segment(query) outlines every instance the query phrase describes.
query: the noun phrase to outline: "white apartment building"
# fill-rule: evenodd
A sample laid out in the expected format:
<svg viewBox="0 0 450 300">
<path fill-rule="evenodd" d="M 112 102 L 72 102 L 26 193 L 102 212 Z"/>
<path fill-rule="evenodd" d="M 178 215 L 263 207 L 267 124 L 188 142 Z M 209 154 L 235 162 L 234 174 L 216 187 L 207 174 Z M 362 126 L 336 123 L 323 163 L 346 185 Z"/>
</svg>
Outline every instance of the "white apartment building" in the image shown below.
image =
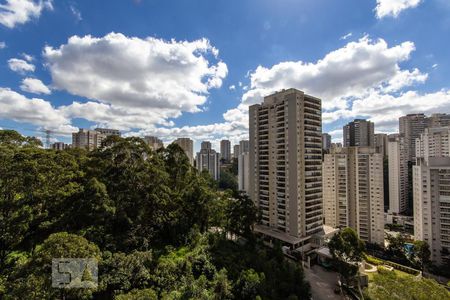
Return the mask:
<svg viewBox="0 0 450 300">
<path fill-rule="evenodd" d="M 442 127 L 440 128 L 432 128 L 426 129 L 419 139 L 416 140 L 416 157 L 416 164 L 413 168 L 413 188 L 414 210 L 414 235 L 416 240 L 422 240 L 428 243 L 430 247 L 432 261 L 438 264 L 442 263 L 444 258 L 450 259 L 448 254 L 450 250 L 450 158 L 449 151 L 450 127 Z"/>
<path fill-rule="evenodd" d="M 323 171 L 324 216 L 326 225 L 333 227 L 351 227 L 356 231 L 361 239 L 367 242 L 384 245 L 384 226 L 383 181 L 383 155 L 376 152 L 375 148 L 371 147 L 352 147 L 340 148 L 336 147 L 331 149 L 331 153 L 324 156 Z"/>
<path fill-rule="evenodd" d="M 389 179 L 389 213 L 399 214 L 403 213 L 407 210 L 409 189 L 408 168 L 408 144 L 403 135 L 397 134 L 389 135 L 388 148 L 388 157 Z"/>
<path fill-rule="evenodd" d="M 248 195 L 249 191 L 249 152 L 245 152 L 240 154 L 239 153 L 238 162 L 238 189 L 241 191 L 245 191 Z"/>
<path fill-rule="evenodd" d="M 220 176 L 220 166 L 219 153 L 212 149 L 210 142 L 206 141 L 201 143 L 201 150 L 197 154 L 197 159 L 196 161 L 197 165 L 197 169 L 201 172 L 207 169 L 210 174 L 215 180 L 219 180 Z"/>
<path fill-rule="evenodd" d="M 261 233 L 267 238 L 277 239 L 293 248 L 307 244 L 312 235 L 323 232 L 322 199 L 322 169 L 321 100 L 295 89 L 287 89 L 265 97 L 263 103 L 251 106 L 249 116 L 250 137 L 249 195 L 262 214 L 261 224 L 256 226 L 255 231 Z"/>
<path fill-rule="evenodd" d="M 146 136 L 145 135 L 144 140 L 149 146 L 153 151 L 158 151 L 156 150 L 160 149 L 164 147 L 162 140 L 155 136 Z"/>
</svg>

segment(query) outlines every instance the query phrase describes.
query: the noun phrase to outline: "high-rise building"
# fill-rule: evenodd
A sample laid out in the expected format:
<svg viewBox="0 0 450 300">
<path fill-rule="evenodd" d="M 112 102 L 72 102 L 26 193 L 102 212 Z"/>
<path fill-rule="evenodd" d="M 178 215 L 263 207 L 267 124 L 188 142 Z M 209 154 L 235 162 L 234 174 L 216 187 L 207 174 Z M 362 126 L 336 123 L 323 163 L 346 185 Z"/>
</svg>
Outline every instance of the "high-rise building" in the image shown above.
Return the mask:
<svg viewBox="0 0 450 300">
<path fill-rule="evenodd" d="M 450 114 L 440 113 L 435 113 L 437 114 L 432 114 L 428 119 L 428 126 L 431 127 L 445 127 L 450 126 Z"/>
<path fill-rule="evenodd" d="M 221 140 L 220 143 L 220 159 L 223 160 L 227 162 L 231 160 L 231 144 L 229 140 Z"/>
<path fill-rule="evenodd" d="M 374 147 L 374 124 L 370 121 L 362 119 L 356 119 L 343 127 L 343 138 L 344 144 L 343 142 L 344 147 L 357 146 Z"/>
<path fill-rule="evenodd" d="M 240 145 L 234 145 L 233 148 L 233 158 L 238 159 L 238 158 L 240 151 Z"/>
<path fill-rule="evenodd" d="M 160 149 L 164 147 L 162 140 L 155 136 L 146 136 L 145 135 L 144 140 L 149 146 L 153 151 L 158 151 L 156 150 Z"/>
<path fill-rule="evenodd" d="M 422 147 L 423 151 L 419 151 L 416 160 L 416 164 L 413 168 L 413 188 L 414 210 L 414 236 L 416 240 L 423 240 L 430 246 L 431 256 L 431 260 L 435 263 L 440 264 L 445 260 L 450 259 L 450 157 L 449 153 L 450 127 L 425 129 L 418 142 Z"/>
<path fill-rule="evenodd" d="M 121 134 L 119 130 L 114 129 L 100 128 L 96 128 L 95 131 L 99 132 L 105 135 L 106 136 L 121 136 Z"/>
<path fill-rule="evenodd" d="M 399 133 L 404 136 L 405 140 L 407 144 L 407 153 L 408 161 L 415 162 L 415 145 L 416 139 L 420 137 L 420 136 L 424 131 L 427 126 L 428 128 L 429 121 L 427 117 L 422 113 L 420 114 L 409 114 L 405 116 L 399 118 Z"/>
<path fill-rule="evenodd" d="M 265 97 L 263 103 L 250 106 L 249 113 L 250 143 L 249 193 L 250 197 L 262 213 L 261 223 L 255 227 L 255 231 L 269 238 L 281 240 L 294 248 L 307 243 L 312 235 L 323 231 L 322 212 L 322 182 L 321 100 L 295 89 L 288 89 Z"/>
<path fill-rule="evenodd" d="M 200 152 L 197 153 L 197 169 L 201 172 L 207 169 L 210 174 L 215 180 L 219 180 L 220 174 L 220 168 L 219 153 L 212 149 L 210 141 L 205 141 L 201 143 L 201 147 Z"/>
<path fill-rule="evenodd" d="M 331 135 L 327 133 L 322 133 L 322 149 L 326 151 L 330 150 L 331 146 Z"/>
<path fill-rule="evenodd" d="M 239 154 L 248 153 L 249 151 L 249 141 L 247 140 L 243 140 L 239 142 Z"/>
<path fill-rule="evenodd" d="M 102 142 L 107 136 L 95 130 L 91 130 L 81 129 L 80 127 L 79 132 L 75 133 L 72 133 L 72 147 L 75 148 L 82 148 L 90 151 L 99 148 L 101 148 Z"/>
<path fill-rule="evenodd" d="M 64 150 L 70 148 L 70 146 L 69 145 L 64 143 L 65 142 L 56 142 L 52 144 L 51 145 L 51 149 L 61 151 L 59 150 Z"/>
<path fill-rule="evenodd" d="M 238 162 L 238 189 L 241 191 L 245 191 L 248 195 L 249 189 L 249 152 L 245 152 L 240 154 L 239 153 Z"/>
<path fill-rule="evenodd" d="M 389 179 L 389 212 L 399 214 L 406 212 L 408 205 L 409 184 L 408 167 L 408 151 L 407 149 L 408 145 L 403 135 L 399 134 L 391 134 L 388 138 L 388 157 Z"/>
<path fill-rule="evenodd" d="M 324 156 L 323 171 L 324 213 L 325 224 L 334 227 L 352 227 L 358 234 L 361 239 L 367 242 L 384 245 L 384 214 L 383 191 L 383 155 L 376 152 L 374 147 L 348 147 L 346 148 L 335 148 L 331 149 L 331 153 Z"/>
<path fill-rule="evenodd" d="M 386 157 L 388 154 L 388 135 L 383 133 L 376 133 L 378 134 L 374 134 L 374 147 L 376 148 L 376 152 L 381 154 Z"/>
<path fill-rule="evenodd" d="M 189 138 L 179 138 L 175 140 L 174 143 L 178 144 L 183 150 L 188 158 L 191 165 L 193 166 L 194 164 L 194 155 L 193 144 L 193 140 Z"/>
</svg>

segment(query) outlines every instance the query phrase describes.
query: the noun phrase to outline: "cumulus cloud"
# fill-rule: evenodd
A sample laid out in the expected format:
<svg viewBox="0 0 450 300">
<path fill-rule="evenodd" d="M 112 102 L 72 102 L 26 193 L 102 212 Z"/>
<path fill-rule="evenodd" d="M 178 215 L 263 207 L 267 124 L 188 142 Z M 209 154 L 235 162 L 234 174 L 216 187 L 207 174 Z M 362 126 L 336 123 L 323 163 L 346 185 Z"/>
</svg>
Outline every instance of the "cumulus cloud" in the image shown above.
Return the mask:
<svg viewBox="0 0 450 300">
<path fill-rule="evenodd" d="M 331 52 L 321 59 L 314 63 L 299 61 L 292 61 L 282 62 L 269 68 L 258 66 L 256 70 L 250 74 L 251 83 L 250 88 L 243 96 L 243 103 L 248 105 L 261 102 L 264 96 L 279 90 L 290 87 L 298 88 L 306 92 L 323 98 L 323 107 L 328 110 L 336 108 L 345 108 L 348 97 L 358 97 L 364 95 L 372 89 L 386 87 L 390 90 L 395 90 L 416 82 L 423 82 L 426 75 L 417 70 L 409 71 L 401 70 L 399 63 L 409 59 L 411 53 L 416 49 L 412 42 L 405 42 L 390 48 L 383 39 L 372 40 L 368 37 L 364 37 L 355 42 L 351 42 L 339 49 Z"/>
<path fill-rule="evenodd" d="M 421 3 L 421 0 L 377 0 L 377 5 L 375 9 L 376 15 L 377 18 L 380 19 L 384 17 L 390 16 L 391 17 L 396 17 L 404 10 L 409 8 L 413 8 L 417 6 Z"/>
<path fill-rule="evenodd" d="M 230 85 L 229 88 L 229 90 L 235 90 L 236 88 L 236 86 L 234 85 Z"/>
<path fill-rule="evenodd" d="M 51 92 L 49 88 L 40 80 L 35 78 L 26 78 L 22 80 L 22 83 L 20 87 L 22 91 L 24 91 L 36 94 L 51 94 Z"/>
<path fill-rule="evenodd" d="M 111 33 L 103 37 L 97 38 L 89 35 L 82 37 L 74 36 L 70 38 L 67 43 L 58 48 L 46 47 L 43 56 L 50 71 L 55 88 L 65 90 L 74 95 L 88 98 L 105 105 L 112 112 L 121 114 L 114 117 L 126 119 L 132 117 L 146 118 L 150 115 L 152 122 L 167 123 L 167 119 L 180 116 L 184 112 L 199 112 L 207 99 L 210 89 L 221 87 L 223 78 L 227 76 L 228 70 L 226 64 L 218 59 L 218 50 L 212 46 L 207 39 L 201 39 L 190 42 L 186 41 L 168 41 L 151 37 L 144 39 L 133 37 L 128 37 L 119 33 Z M 148 126 L 148 122 L 142 125 L 138 122 L 135 127 Z"/>
<path fill-rule="evenodd" d="M 6 47 L 6 43 L 1 41 L 0 42 L 0 49 L 2 49 Z"/>
<path fill-rule="evenodd" d="M 39 18 L 41 14 L 44 9 L 53 10 L 52 0 L 41 0 L 37 1 L 31 0 L 6 0 L 6 4 L 0 4 L 0 24 L 1 24 L 9 28 L 13 28 L 18 25 L 23 24 L 33 19 Z"/>
<path fill-rule="evenodd" d="M 28 98 L 8 88 L 0 88 L 0 107 L 2 108 L 0 111 L 0 118 L 9 119 L 19 122 L 28 123 L 39 126 L 46 129 L 68 132 L 69 133 L 76 129 L 70 125 L 70 119 L 65 116 L 57 109 L 52 106 L 50 102 L 37 98 Z"/>
<path fill-rule="evenodd" d="M 18 73 L 23 74 L 27 72 L 34 72 L 35 68 L 36 67 L 32 64 L 24 60 L 15 58 L 11 58 L 13 59 L 9 59 L 8 62 L 9 68 L 13 71 Z"/>
</svg>

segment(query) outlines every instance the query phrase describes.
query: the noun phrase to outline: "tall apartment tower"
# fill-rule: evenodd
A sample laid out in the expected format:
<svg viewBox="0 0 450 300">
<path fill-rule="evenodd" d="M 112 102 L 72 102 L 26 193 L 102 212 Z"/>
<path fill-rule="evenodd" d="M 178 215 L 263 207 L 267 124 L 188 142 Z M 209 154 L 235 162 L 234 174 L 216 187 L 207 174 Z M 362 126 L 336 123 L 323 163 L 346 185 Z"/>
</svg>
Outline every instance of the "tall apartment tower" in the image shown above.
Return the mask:
<svg viewBox="0 0 450 300">
<path fill-rule="evenodd" d="M 75 133 L 72 133 L 72 147 L 75 148 L 82 148 L 91 151 L 98 148 L 101 148 L 102 141 L 108 136 L 97 131 L 95 130 L 91 130 L 81 129 L 80 127 L 79 132 Z"/>
<path fill-rule="evenodd" d="M 399 133 L 404 136 L 405 140 L 407 144 L 407 149 L 408 161 L 415 162 L 415 143 L 417 138 L 422 134 L 429 123 L 429 119 L 422 113 L 420 114 L 409 114 L 405 116 L 399 118 Z"/>
<path fill-rule="evenodd" d="M 193 140 L 189 138 L 179 138 L 174 141 L 174 142 L 182 148 L 188 158 L 191 165 L 193 166 L 194 164 L 194 157 Z"/>
<path fill-rule="evenodd" d="M 144 140 L 149 146 L 153 151 L 158 151 L 156 150 L 160 149 L 164 147 L 162 140 L 155 136 L 146 136 L 145 135 Z"/>
<path fill-rule="evenodd" d="M 427 119 L 429 120 L 428 123 L 429 127 L 445 127 L 450 126 L 450 114 L 438 113 L 434 114 L 433 114 Z"/>
<path fill-rule="evenodd" d="M 206 141 L 201 143 L 201 147 L 200 152 L 197 153 L 197 169 L 201 172 L 207 169 L 210 174 L 215 180 L 219 180 L 220 174 L 220 168 L 219 153 L 212 149 L 210 142 Z"/>
<path fill-rule="evenodd" d="M 222 160 L 229 161 L 231 160 L 231 142 L 228 140 L 221 140 L 220 143 L 220 157 Z"/>
<path fill-rule="evenodd" d="M 330 150 L 331 146 L 331 135 L 327 133 L 322 133 L 322 149 L 326 151 Z"/>
<path fill-rule="evenodd" d="M 311 236 L 323 230 L 322 215 L 322 189 L 321 100 L 295 89 L 288 89 L 265 97 L 263 103 L 250 106 L 249 113 L 250 144 L 249 195 L 262 214 L 261 224 L 256 226 L 255 230 L 267 236 L 278 239 L 295 247 L 303 243 L 307 243 Z"/>
<path fill-rule="evenodd" d="M 240 151 L 240 145 L 236 144 L 238 145 L 234 145 L 233 148 L 233 158 L 238 159 L 238 158 Z"/>
<path fill-rule="evenodd" d="M 69 145 L 64 143 L 65 142 L 56 142 L 52 144 L 51 145 L 51 149 L 60 151 L 63 150 L 70 148 L 70 146 Z"/>
<path fill-rule="evenodd" d="M 389 179 L 389 212 L 399 214 L 403 213 L 407 210 L 409 187 L 408 164 L 408 145 L 403 135 L 399 134 L 390 134 L 388 140 L 388 157 Z"/>
<path fill-rule="evenodd" d="M 413 188 L 414 210 L 414 236 L 416 240 L 423 240 L 429 244 L 431 252 L 431 260 L 435 263 L 440 264 L 445 260 L 450 259 L 450 156 L 449 152 L 450 146 L 450 127 L 443 127 L 426 129 L 419 139 L 418 143 L 423 151 L 418 151 L 416 160 L 416 164 L 413 168 Z"/>
<path fill-rule="evenodd" d="M 376 133 L 378 134 L 374 134 L 374 147 L 376 148 L 376 152 L 381 154 L 386 157 L 387 155 L 388 157 L 388 135 L 383 133 Z"/>
<path fill-rule="evenodd" d="M 325 224 L 334 227 L 352 227 L 358 234 L 361 239 L 367 242 L 384 245 L 384 218 L 383 187 L 383 155 L 376 152 L 374 147 L 352 147 L 340 148 L 336 147 L 331 149 L 331 153 L 324 156 L 323 173 L 324 213 Z"/>
<path fill-rule="evenodd" d="M 249 151 L 249 141 L 247 140 L 241 140 L 239 143 L 239 154 L 248 153 Z"/>
<path fill-rule="evenodd" d="M 245 191 L 248 195 L 249 191 L 249 152 L 244 152 L 240 154 L 239 153 L 238 162 L 238 189 L 241 191 Z"/>
<path fill-rule="evenodd" d="M 343 135 L 344 147 L 357 146 L 374 147 L 374 123 L 363 119 L 356 119 L 343 127 Z"/>
</svg>

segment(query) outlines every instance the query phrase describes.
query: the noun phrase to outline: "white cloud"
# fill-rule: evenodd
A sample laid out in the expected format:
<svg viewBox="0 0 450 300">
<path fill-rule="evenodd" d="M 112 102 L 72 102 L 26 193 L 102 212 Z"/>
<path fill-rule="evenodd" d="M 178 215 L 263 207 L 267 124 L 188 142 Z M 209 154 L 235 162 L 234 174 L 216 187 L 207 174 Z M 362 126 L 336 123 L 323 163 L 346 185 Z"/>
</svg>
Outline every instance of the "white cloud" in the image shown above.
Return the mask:
<svg viewBox="0 0 450 300">
<path fill-rule="evenodd" d="M 6 43 L 4 42 L 0 42 L 0 49 L 2 49 L 6 47 Z"/>
<path fill-rule="evenodd" d="M 20 87 L 22 91 L 24 91 L 37 94 L 51 94 L 51 92 L 49 88 L 40 80 L 35 78 L 24 78 Z"/>
<path fill-rule="evenodd" d="M 352 35 L 351 31 L 350 33 L 349 33 L 345 35 L 340 37 L 340 40 L 345 40 L 351 37 Z"/>
<path fill-rule="evenodd" d="M 234 85 L 230 85 L 229 88 L 229 90 L 235 90 L 236 88 L 236 86 Z"/>
<path fill-rule="evenodd" d="M 77 22 L 78 22 L 82 20 L 82 16 L 80 11 L 73 5 L 70 5 L 70 9 Z"/>
<path fill-rule="evenodd" d="M 44 128 L 58 131 L 71 132 L 76 129 L 70 125 L 70 120 L 57 109 L 52 106 L 50 102 L 37 98 L 32 98 L 30 99 L 8 88 L 0 88 L 0 118 L 9 119 L 19 122 L 30 123 Z"/>
<path fill-rule="evenodd" d="M 34 72 L 35 68 L 36 67 L 32 64 L 24 60 L 15 58 L 11 58 L 13 59 L 9 59 L 8 62 L 9 68 L 13 71 L 18 73 L 23 74 L 27 72 Z"/>
<path fill-rule="evenodd" d="M 6 4 L 0 4 L 0 24 L 1 24 L 9 28 L 13 28 L 18 25 L 23 24 L 33 19 L 38 19 L 44 9 L 53 10 L 52 0 L 41 0 L 37 1 L 31 0 L 6 0 Z"/>
<path fill-rule="evenodd" d="M 438 67 L 438 64 L 433 64 L 432 67 L 434 69 Z"/>
<path fill-rule="evenodd" d="M 131 125 L 131 120 L 150 120 L 145 122 L 140 122 L 125 128 L 147 128 L 151 123 L 169 124 L 168 118 L 178 117 L 184 112 L 199 112 L 206 102 L 210 89 L 220 87 L 228 72 L 226 64 L 218 59 L 218 50 L 211 45 L 206 38 L 190 42 L 173 40 L 167 41 L 150 37 L 145 39 L 125 36 L 119 33 L 112 33 L 100 38 L 89 36 L 80 37 L 72 36 L 67 43 L 57 48 L 45 47 L 44 56 L 53 80 L 53 86 L 79 96 L 95 100 L 103 104 L 102 109 L 118 115 L 97 115 L 99 122 L 110 122 L 111 118 L 120 119 L 115 123 Z M 73 109 L 75 114 L 82 107 L 76 106 L 67 109 Z M 96 105 L 100 103 L 92 102 L 88 105 Z"/>
<path fill-rule="evenodd" d="M 349 97 L 359 97 L 366 94 L 371 90 L 385 88 L 390 91 L 399 89 L 412 83 L 423 82 L 427 77 L 418 70 L 409 71 L 400 69 L 399 63 L 409 59 L 411 53 L 416 49 L 412 42 L 406 42 L 390 48 L 385 41 L 381 39 L 375 41 L 365 36 L 357 41 L 349 43 L 345 46 L 328 54 L 323 58 L 314 63 L 310 63 L 299 61 L 292 61 L 282 62 L 269 68 L 259 66 L 250 76 L 251 82 L 250 89 L 243 95 L 243 103 L 248 105 L 261 102 L 264 96 L 285 88 L 293 87 L 322 98 L 324 109 L 329 110 L 337 108 L 345 108 Z"/>
<path fill-rule="evenodd" d="M 24 53 L 21 54 L 24 59 L 29 62 L 32 62 L 34 59 L 35 58 L 31 55 Z"/>
<path fill-rule="evenodd" d="M 375 9 L 376 15 L 377 18 L 380 19 L 384 17 L 390 16 L 391 17 L 397 17 L 400 13 L 402 11 L 409 8 L 413 8 L 417 6 L 421 3 L 421 0 L 377 0 L 377 5 Z"/>
</svg>

